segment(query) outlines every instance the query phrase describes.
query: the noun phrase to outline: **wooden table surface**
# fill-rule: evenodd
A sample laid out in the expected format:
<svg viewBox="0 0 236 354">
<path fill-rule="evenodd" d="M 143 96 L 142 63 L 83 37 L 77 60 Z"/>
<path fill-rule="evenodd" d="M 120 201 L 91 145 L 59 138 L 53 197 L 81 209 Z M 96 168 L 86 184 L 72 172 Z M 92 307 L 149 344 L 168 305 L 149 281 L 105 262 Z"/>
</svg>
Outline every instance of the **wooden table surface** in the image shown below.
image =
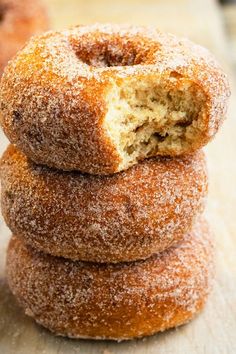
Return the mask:
<svg viewBox="0 0 236 354">
<path fill-rule="evenodd" d="M 178 329 L 169 331 L 145 339 L 120 343 L 71 340 L 53 336 L 24 315 L 9 292 L 4 275 L 5 252 L 10 233 L 1 219 L 0 226 L 0 354 L 7 354 L 114 354 L 196 354 L 231 354 L 236 353 L 236 187 L 236 164 L 235 160 L 236 148 L 236 120 L 234 116 L 236 112 L 236 96 L 227 41 L 225 36 L 221 14 L 213 0 L 121 0 L 117 1 L 69 0 L 47 0 L 52 18 L 52 27 L 57 28 L 62 28 L 72 24 L 80 23 L 107 22 L 149 24 L 174 33 L 186 36 L 208 47 L 218 58 L 228 72 L 231 80 L 232 96 L 227 120 L 217 137 L 206 149 L 207 153 L 210 179 L 210 188 L 207 209 L 206 213 L 214 231 L 217 245 L 217 275 L 214 290 L 204 311 L 196 320 Z M 1 132 L 0 143 L 0 153 L 6 148 L 7 141 Z"/>
</svg>

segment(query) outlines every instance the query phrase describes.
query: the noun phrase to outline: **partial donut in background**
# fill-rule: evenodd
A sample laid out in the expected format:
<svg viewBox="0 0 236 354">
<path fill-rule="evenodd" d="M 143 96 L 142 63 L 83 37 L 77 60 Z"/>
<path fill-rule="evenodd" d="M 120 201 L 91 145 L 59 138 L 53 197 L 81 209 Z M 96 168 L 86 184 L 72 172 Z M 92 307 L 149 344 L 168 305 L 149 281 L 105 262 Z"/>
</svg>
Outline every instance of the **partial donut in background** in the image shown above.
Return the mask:
<svg viewBox="0 0 236 354">
<path fill-rule="evenodd" d="M 40 0 L 0 0 L 0 75 L 2 75 L 3 70 L 8 61 L 15 55 L 17 51 L 21 49 L 26 42 L 33 35 L 38 34 L 48 29 L 49 23 L 46 10 Z"/>
</svg>

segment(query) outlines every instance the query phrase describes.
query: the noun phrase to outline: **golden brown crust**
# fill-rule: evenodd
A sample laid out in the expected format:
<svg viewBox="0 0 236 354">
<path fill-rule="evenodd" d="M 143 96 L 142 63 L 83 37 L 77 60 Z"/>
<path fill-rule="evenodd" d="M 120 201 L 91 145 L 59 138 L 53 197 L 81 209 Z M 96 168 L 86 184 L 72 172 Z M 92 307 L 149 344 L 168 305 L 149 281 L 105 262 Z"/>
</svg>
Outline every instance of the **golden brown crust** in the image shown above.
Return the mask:
<svg viewBox="0 0 236 354">
<path fill-rule="evenodd" d="M 29 43 L 8 66 L 2 78 L 0 98 L 1 112 L 1 124 L 10 141 L 15 144 L 29 157 L 37 163 L 66 170 L 76 170 L 97 174 L 108 174 L 120 171 L 122 163 L 122 158 L 104 126 L 104 120 L 108 109 L 106 99 L 109 91 L 114 83 L 120 85 L 124 80 L 135 79 L 140 82 L 148 74 L 166 79 L 173 73 L 182 77 L 187 82 L 192 82 L 198 87 L 205 99 L 202 109 L 201 134 L 186 151 L 182 149 L 181 153 L 190 153 L 204 145 L 214 136 L 224 117 L 229 90 L 227 79 L 218 65 L 207 51 L 184 39 L 179 39 L 169 34 L 163 34 L 156 30 L 139 27 L 122 27 L 114 25 L 94 25 L 92 26 L 81 26 L 62 32 L 50 32 L 33 39 Z M 180 154 L 173 149 L 172 155 Z"/>
<path fill-rule="evenodd" d="M 0 3 L 0 76 L 2 73 L 4 68 L 7 63 L 25 43 L 32 35 L 42 32 L 48 29 L 48 18 L 45 9 L 40 0 L 1 0 Z"/>
<path fill-rule="evenodd" d="M 24 155 L 11 145 L 4 154 L 1 161 L 1 179 L 2 187 L 1 194 L 2 212 L 6 222 L 10 229 L 27 243 L 44 252 L 67 258 L 99 262 L 114 262 L 127 261 L 147 258 L 152 254 L 163 250 L 182 238 L 185 232 L 189 230 L 197 215 L 202 211 L 207 191 L 207 177 L 204 154 L 200 151 L 192 155 L 175 158 L 155 158 L 147 160 L 123 172 L 114 175 L 104 176 L 84 175 L 78 172 L 63 172 L 36 165 L 28 160 Z"/>
<path fill-rule="evenodd" d="M 10 287 L 27 315 L 31 316 L 39 323 L 57 334 L 73 337 L 83 337 L 117 339 L 129 339 L 153 334 L 160 331 L 183 324 L 191 319 L 201 310 L 205 303 L 211 286 L 213 274 L 213 255 L 212 242 L 206 222 L 200 221 L 178 246 L 169 249 L 144 261 L 133 262 L 120 264 L 102 264 L 75 262 L 49 256 L 26 247 L 20 239 L 13 237 L 9 246 L 7 260 L 7 276 Z"/>
</svg>

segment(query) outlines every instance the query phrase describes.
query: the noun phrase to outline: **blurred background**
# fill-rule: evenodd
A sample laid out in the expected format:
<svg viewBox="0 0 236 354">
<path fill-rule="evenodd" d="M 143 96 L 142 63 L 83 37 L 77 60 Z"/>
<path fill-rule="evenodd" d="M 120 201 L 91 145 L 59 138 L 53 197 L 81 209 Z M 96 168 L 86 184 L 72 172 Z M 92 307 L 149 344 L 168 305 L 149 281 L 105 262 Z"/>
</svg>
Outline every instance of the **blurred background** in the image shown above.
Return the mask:
<svg viewBox="0 0 236 354">
<path fill-rule="evenodd" d="M 48 6 L 51 16 L 51 24 L 53 28 L 60 29 L 75 24 L 87 24 L 97 22 L 127 23 L 147 25 L 153 25 L 164 31 L 174 32 L 179 35 L 186 36 L 197 42 L 210 48 L 218 55 L 224 57 L 226 47 L 230 44 L 230 55 L 236 64 L 236 1 L 219 0 L 121 0 L 117 1 L 101 0 L 43 0 Z M 228 39 L 227 44 L 222 34 L 222 25 Z"/>
</svg>

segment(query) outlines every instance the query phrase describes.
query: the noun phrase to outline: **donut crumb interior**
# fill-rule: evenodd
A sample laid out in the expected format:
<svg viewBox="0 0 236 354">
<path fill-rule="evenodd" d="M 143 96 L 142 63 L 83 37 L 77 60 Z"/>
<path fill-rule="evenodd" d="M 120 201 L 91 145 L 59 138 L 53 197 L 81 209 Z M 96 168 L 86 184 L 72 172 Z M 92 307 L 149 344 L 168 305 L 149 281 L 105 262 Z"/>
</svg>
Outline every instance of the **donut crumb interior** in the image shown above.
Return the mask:
<svg viewBox="0 0 236 354">
<path fill-rule="evenodd" d="M 108 111 L 105 120 L 105 125 L 110 137 L 115 144 L 122 158 L 120 169 L 126 168 L 132 165 L 141 159 L 159 154 L 171 155 L 174 151 L 180 154 L 196 139 L 201 131 L 201 121 L 202 111 L 205 101 L 205 96 L 197 85 L 189 80 L 183 78 L 176 72 L 171 72 L 169 77 L 162 80 L 156 77 L 150 76 L 141 81 L 133 79 L 126 80 L 120 85 L 114 85 L 108 96 Z"/>
</svg>

